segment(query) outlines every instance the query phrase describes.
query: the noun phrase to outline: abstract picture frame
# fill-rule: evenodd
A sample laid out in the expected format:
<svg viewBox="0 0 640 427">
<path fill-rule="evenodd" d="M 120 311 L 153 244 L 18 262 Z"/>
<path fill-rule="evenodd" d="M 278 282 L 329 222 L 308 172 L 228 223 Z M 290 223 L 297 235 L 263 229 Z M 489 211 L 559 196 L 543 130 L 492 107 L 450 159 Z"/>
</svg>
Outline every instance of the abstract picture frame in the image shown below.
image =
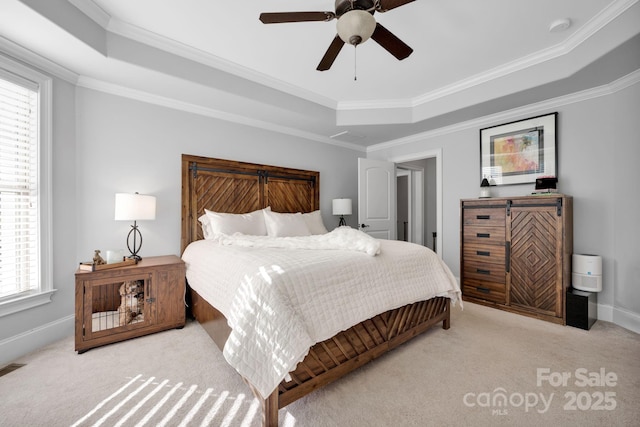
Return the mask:
<svg viewBox="0 0 640 427">
<path fill-rule="evenodd" d="M 540 177 L 557 177 L 558 164 L 557 147 L 557 122 L 558 112 L 547 114 L 480 129 L 480 183 L 484 177 L 497 185 L 507 185 L 533 183 Z"/>
</svg>

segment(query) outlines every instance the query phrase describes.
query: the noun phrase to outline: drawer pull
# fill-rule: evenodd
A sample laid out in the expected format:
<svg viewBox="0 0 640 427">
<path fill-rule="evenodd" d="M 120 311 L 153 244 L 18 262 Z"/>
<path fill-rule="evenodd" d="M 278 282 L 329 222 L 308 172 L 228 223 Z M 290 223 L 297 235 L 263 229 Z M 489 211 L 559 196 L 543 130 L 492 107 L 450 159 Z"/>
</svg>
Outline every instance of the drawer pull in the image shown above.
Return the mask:
<svg viewBox="0 0 640 427">
<path fill-rule="evenodd" d="M 479 238 L 490 238 L 490 233 L 478 233 L 475 235 Z"/>
<path fill-rule="evenodd" d="M 490 289 L 485 287 L 476 287 L 477 291 L 488 294 L 490 293 Z"/>
<path fill-rule="evenodd" d="M 486 275 L 490 275 L 491 274 L 490 270 L 480 269 L 478 267 L 477 272 L 477 273 Z"/>
<path fill-rule="evenodd" d="M 490 252 L 488 251 L 478 251 L 476 252 L 478 256 L 490 256 Z"/>
<path fill-rule="evenodd" d="M 492 217 L 489 215 L 478 215 L 475 217 L 479 220 L 488 220 Z"/>
</svg>

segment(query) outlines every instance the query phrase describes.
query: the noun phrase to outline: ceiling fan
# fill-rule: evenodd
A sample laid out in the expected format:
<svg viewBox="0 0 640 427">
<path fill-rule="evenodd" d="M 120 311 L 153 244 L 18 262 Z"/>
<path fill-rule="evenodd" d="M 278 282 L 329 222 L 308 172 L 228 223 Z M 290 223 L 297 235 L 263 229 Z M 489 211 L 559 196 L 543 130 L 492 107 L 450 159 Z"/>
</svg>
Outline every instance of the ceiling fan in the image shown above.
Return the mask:
<svg viewBox="0 0 640 427">
<path fill-rule="evenodd" d="M 284 12 L 264 13 L 260 14 L 260 21 L 267 24 L 313 21 L 330 21 L 337 18 L 337 34 L 317 67 L 318 71 L 324 71 L 330 68 L 345 43 L 356 46 L 371 38 L 399 60 L 403 60 L 412 53 L 413 49 L 406 44 L 375 20 L 373 16 L 376 11 L 382 13 L 416 0 L 335 0 L 335 12 L 326 11 L 296 12 Z"/>
</svg>

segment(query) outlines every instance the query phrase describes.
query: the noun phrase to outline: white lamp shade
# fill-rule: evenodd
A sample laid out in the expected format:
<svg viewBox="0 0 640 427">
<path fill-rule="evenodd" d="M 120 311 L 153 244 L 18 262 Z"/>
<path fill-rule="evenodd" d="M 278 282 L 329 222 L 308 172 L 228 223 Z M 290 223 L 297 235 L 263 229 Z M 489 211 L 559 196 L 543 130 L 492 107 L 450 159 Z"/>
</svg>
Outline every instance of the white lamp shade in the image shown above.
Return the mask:
<svg viewBox="0 0 640 427">
<path fill-rule="evenodd" d="M 337 31 L 339 36 L 345 43 L 352 44 L 358 44 L 363 43 L 371 37 L 376 27 L 376 21 L 372 14 L 363 10 L 351 10 L 340 17 L 337 22 Z"/>
<path fill-rule="evenodd" d="M 333 215 L 352 215 L 352 200 L 347 198 L 343 198 L 341 199 L 333 199 L 332 204 Z"/>
<path fill-rule="evenodd" d="M 137 194 L 121 193 L 117 193 L 115 196 L 115 220 L 155 220 L 156 212 L 156 200 L 155 196 Z"/>
</svg>

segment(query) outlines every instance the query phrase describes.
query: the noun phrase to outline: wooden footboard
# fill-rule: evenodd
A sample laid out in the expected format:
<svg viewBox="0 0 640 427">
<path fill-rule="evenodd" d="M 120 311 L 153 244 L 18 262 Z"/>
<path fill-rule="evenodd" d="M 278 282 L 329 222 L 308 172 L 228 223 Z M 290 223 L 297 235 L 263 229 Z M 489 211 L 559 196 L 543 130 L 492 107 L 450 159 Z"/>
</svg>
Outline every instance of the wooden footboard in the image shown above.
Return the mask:
<svg viewBox="0 0 640 427">
<path fill-rule="evenodd" d="M 330 383 L 425 331 L 441 321 L 445 330 L 450 328 L 450 300 L 441 296 L 426 301 L 422 301 L 383 313 L 350 328 L 325 341 L 315 344 L 303 361 L 299 363 L 294 371 L 290 373 L 291 381 L 283 381 L 275 391 L 265 399 L 245 380 L 255 394 L 262 402 L 263 426 L 278 426 L 278 410 L 313 391 Z M 229 328 L 223 315 L 204 300 L 194 291 L 190 289 L 192 314 L 196 318 L 218 346 L 222 349 L 229 333 Z"/>
</svg>

